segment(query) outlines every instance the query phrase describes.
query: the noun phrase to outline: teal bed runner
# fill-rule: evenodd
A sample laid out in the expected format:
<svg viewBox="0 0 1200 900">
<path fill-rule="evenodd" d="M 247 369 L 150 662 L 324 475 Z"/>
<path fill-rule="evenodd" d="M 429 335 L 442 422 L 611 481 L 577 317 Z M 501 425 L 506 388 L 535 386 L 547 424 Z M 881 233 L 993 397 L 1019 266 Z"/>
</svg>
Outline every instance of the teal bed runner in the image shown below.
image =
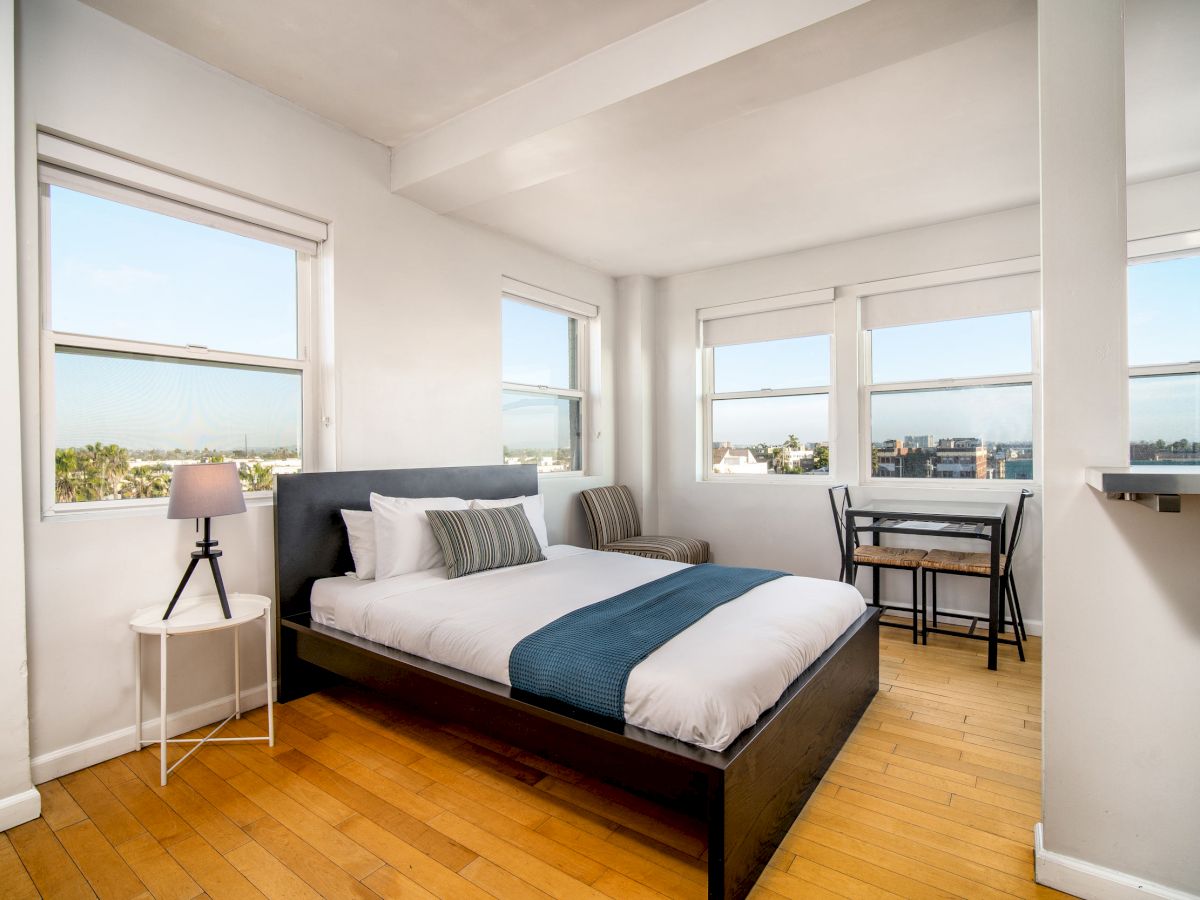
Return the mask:
<svg viewBox="0 0 1200 900">
<path fill-rule="evenodd" d="M 567 614 L 522 639 L 510 653 L 509 674 L 513 688 L 563 702 L 593 713 L 624 721 L 625 690 L 631 672 L 645 657 L 718 607 L 733 600 L 757 586 L 787 575 L 780 571 L 703 564 L 690 567 Z"/>
</svg>

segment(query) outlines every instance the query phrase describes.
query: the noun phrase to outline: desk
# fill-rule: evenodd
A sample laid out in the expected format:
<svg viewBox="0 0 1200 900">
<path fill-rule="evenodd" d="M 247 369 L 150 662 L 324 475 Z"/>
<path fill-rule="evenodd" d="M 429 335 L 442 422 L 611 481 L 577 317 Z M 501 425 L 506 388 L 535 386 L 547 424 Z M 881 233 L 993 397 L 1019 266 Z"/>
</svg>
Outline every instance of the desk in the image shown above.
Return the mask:
<svg viewBox="0 0 1200 900">
<path fill-rule="evenodd" d="M 989 582 L 988 669 L 997 669 L 998 632 L 1002 606 L 1000 557 L 1006 537 L 1007 504 L 1003 502 L 963 502 L 959 501 L 890 499 L 878 500 L 847 507 L 845 511 L 845 526 L 847 535 L 852 537 L 846 541 L 846 577 L 851 584 L 854 579 L 853 552 L 858 532 L 870 532 L 876 545 L 881 534 L 902 534 L 984 540 L 989 541 L 991 572 Z M 879 569 L 874 570 L 874 604 L 879 604 Z M 870 524 L 856 524 L 857 519 L 871 519 Z"/>
<path fill-rule="evenodd" d="M 160 784 L 165 787 L 170 773 L 206 743 L 265 741 L 274 748 L 272 623 L 271 616 L 272 600 L 265 595 L 228 594 L 231 618 L 225 619 L 215 595 L 184 599 L 174 610 L 170 619 L 164 620 L 162 603 L 138 610 L 130 620 L 130 628 L 135 634 L 135 750 L 154 743 L 160 744 Z M 234 656 L 234 711 L 202 738 L 184 738 L 168 739 L 168 638 L 226 630 L 232 631 Z M 240 652 L 238 638 L 240 626 L 258 619 L 264 620 L 268 732 L 264 735 L 251 737 L 214 737 L 232 719 L 241 717 Z M 143 634 L 158 637 L 160 648 L 159 694 L 159 737 L 157 741 L 142 739 L 142 680 L 141 647 Z M 189 751 L 168 768 L 167 751 L 171 743 L 194 745 Z"/>
</svg>

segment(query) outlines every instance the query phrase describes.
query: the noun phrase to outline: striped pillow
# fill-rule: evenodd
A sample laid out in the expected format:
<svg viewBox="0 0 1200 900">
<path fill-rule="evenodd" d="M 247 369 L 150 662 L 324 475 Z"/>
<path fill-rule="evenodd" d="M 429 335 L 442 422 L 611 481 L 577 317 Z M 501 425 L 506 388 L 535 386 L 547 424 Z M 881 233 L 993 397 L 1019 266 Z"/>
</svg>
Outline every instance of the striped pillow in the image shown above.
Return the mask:
<svg viewBox="0 0 1200 900">
<path fill-rule="evenodd" d="M 426 513 L 434 535 L 442 550 L 447 566 L 447 576 L 451 579 L 481 571 L 525 564 L 544 560 L 538 540 L 521 505 L 486 509 L 446 510 L 428 509 Z"/>
</svg>

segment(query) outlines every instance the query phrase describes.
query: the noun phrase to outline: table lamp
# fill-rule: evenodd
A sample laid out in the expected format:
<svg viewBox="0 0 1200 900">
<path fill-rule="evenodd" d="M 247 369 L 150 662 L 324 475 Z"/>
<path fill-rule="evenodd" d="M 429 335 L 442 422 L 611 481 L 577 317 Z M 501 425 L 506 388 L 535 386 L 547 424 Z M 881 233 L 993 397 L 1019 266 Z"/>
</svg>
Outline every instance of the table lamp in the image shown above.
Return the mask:
<svg viewBox="0 0 1200 900">
<path fill-rule="evenodd" d="M 191 559 L 162 620 L 167 620 L 200 560 L 209 561 L 225 619 L 232 618 L 218 562 L 222 552 L 216 548 L 218 542 L 211 538 L 210 518 L 245 512 L 246 508 L 237 466 L 234 462 L 219 463 L 181 464 L 173 468 L 167 515 L 168 519 L 204 519 L 203 539 L 196 542 L 197 549 L 191 553 Z"/>
</svg>

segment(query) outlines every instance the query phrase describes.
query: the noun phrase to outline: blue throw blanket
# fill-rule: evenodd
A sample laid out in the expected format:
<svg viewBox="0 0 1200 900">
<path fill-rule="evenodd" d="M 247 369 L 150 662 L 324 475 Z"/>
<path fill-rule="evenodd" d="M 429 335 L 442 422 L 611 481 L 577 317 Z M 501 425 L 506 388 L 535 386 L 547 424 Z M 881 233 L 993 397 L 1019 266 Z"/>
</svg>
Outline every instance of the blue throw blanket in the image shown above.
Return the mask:
<svg viewBox="0 0 1200 900">
<path fill-rule="evenodd" d="M 785 572 L 704 564 L 690 567 L 567 614 L 519 641 L 509 657 L 509 677 L 514 688 L 567 703 L 579 708 L 623 721 L 626 684 L 633 668 L 659 647 L 716 608 L 769 581 L 786 576 Z"/>
</svg>

